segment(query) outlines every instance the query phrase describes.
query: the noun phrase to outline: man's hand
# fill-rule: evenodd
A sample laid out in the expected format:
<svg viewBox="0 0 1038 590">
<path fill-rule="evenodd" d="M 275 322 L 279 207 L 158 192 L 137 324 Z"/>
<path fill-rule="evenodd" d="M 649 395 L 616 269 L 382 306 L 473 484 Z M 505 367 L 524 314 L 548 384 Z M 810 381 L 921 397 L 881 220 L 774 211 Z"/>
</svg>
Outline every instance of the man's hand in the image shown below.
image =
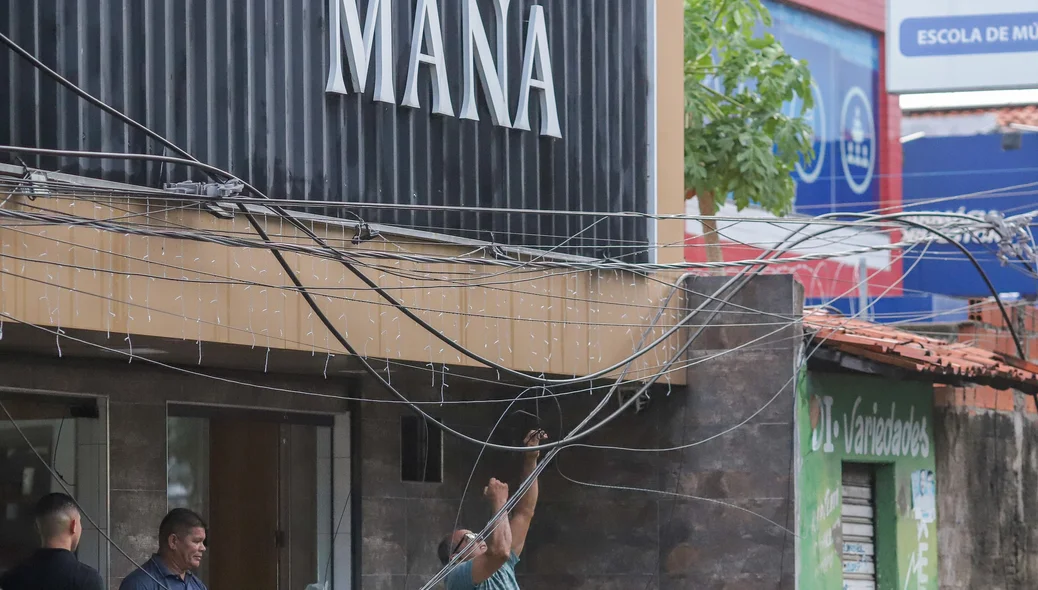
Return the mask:
<svg viewBox="0 0 1038 590">
<path fill-rule="evenodd" d="M 478 586 L 491 577 L 509 559 L 512 545 L 512 534 L 507 512 L 499 518 L 493 531 L 487 539 L 487 548 L 485 552 L 473 558 L 471 573 L 473 586 Z M 495 512 L 501 510 L 508 501 L 508 485 L 492 477 L 484 489 L 483 495 L 491 504 L 492 508 Z"/>
<path fill-rule="evenodd" d="M 526 436 L 523 441 L 524 446 L 528 447 L 537 446 L 541 444 L 548 439 L 547 433 L 541 429 L 536 429 L 530 431 Z M 535 461 L 539 458 L 540 450 L 534 450 L 526 453 L 526 457 L 528 461 Z"/>
<path fill-rule="evenodd" d="M 515 506 L 511 522 L 512 544 L 512 553 L 518 556 L 523 550 L 528 532 L 535 510 L 539 493 L 539 486 L 535 477 L 526 493 Z M 538 460 L 540 454 L 538 450 L 526 452 L 522 476 L 524 480 L 532 475 L 537 468 Z M 538 429 L 529 432 L 524 439 L 524 446 L 529 447 L 536 446 L 547 440 L 548 436 L 544 430 Z"/>
<path fill-rule="evenodd" d="M 488 484 L 484 489 L 484 496 L 495 508 L 495 510 L 499 509 L 508 501 L 508 485 L 500 481 L 495 478 L 491 478 Z"/>
</svg>

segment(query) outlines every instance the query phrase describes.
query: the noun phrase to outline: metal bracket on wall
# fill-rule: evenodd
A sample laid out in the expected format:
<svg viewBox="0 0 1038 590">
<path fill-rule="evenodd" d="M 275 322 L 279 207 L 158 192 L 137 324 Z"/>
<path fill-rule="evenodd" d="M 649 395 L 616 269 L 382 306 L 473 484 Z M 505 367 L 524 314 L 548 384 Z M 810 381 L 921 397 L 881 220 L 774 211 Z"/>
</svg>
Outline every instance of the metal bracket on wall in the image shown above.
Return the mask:
<svg viewBox="0 0 1038 590">
<path fill-rule="evenodd" d="M 618 405 L 622 407 L 628 400 L 638 392 L 640 386 L 636 384 L 621 386 L 617 392 L 617 397 Z M 640 414 L 649 406 L 651 399 L 648 392 L 643 392 L 632 406 L 635 414 Z"/>
<path fill-rule="evenodd" d="M 29 198 L 32 200 L 39 196 L 48 196 L 52 193 L 45 185 L 50 181 L 46 171 L 31 169 L 27 171 L 26 179 L 30 182 L 31 189 L 28 193 Z M 42 183 L 42 187 L 37 184 Z"/>
<path fill-rule="evenodd" d="M 185 181 L 177 183 L 166 183 L 163 188 L 170 193 L 181 194 L 196 196 L 203 196 L 211 198 L 215 200 L 224 199 L 240 194 L 245 185 L 239 180 L 232 180 L 224 183 L 208 183 L 189 181 Z"/>
<path fill-rule="evenodd" d="M 25 182 L 6 194 L 0 203 L 0 207 L 4 206 L 13 197 L 20 194 L 28 197 L 31 202 L 38 197 L 43 197 L 50 196 L 51 192 L 46 186 L 50 179 L 45 171 L 29 168 L 23 164 L 24 172 L 23 180 Z"/>
<path fill-rule="evenodd" d="M 239 195 L 244 188 L 244 183 L 236 179 L 221 183 L 207 183 L 191 181 L 185 181 L 177 183 L 166 183 L 163 188 L 170 193 L 211 198 L 213 202 L 205 202 L 201 203 L 202 208 L 221 219 L 233 219 L 234 209 L 217 201 Z"/>
</svg>

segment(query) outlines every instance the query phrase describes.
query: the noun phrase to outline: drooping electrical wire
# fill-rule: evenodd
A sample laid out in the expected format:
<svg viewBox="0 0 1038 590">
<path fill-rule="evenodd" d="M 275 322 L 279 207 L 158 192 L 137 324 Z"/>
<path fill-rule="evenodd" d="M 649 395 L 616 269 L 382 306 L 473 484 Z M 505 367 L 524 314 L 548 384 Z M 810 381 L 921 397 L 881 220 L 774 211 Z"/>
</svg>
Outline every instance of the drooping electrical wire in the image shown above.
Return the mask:
<svg viewBox="0 0 1038 590">
<path fill-rule="evenodd" d="M 827 232 L 832 231 L 832 229 L 827 229 L 829 230 L 824 230 L 815 234 L 812 236 L 806 237 L 800 240 L 801 242 L 816 236 Z M 875 219 L 878 217 L 872 216 L 867 216 L 863 215 L 862 218 L 866 220 L 870 220 L 870 221 Z M 891 215 L 893 216 L 879 216 L 882 217 L 891 218 L 895 218 L 899 216 L 895 215 Z M 673 326 L 671 329 L 672 333 L 674 332 L 672 331 L 676 329 L 680 326 Z M 962 217 L 964 216 L 953 215 L 949 215 L 952 217 Z M 407 398 L 401 396 L 402 401 L 403 400 Z M 688 316 L 686 316 L 686 318 L 690 318 L 691 314 Z M 614 368 L 609 371 L 610 372 L 615 369 Z M 661 337 L 660 341 L 661 341 L 663 337 Z M 297 287 L 301 287 L 301 284 L 300 286 Z M 668 336 L 668 334 L 665 335 Z M 968 218 L 971 219 L 973 218 Z"/>
<path fill-rule="evenodd" d="M 594 445 L 582 443 L 571 445 L 576 448 L 589 448 L 619 452 L 640 452 L 655 453 L 680 451 L 703 445 L 736 431 L 748 424 L 763 412 L 783 394 L 793 384 L 799 373 L 810 359 L 825 343 L 830 337 L 828 336 L 818 341 L 808 354 L 804 355 L 789 379 L 783 383 L 781 387 L 765 403 L 744 419 L 732 426 L 710 436 L 690 443 L 662 448 L 645 448 L 623 447 L 604 445 Z M 866 310 L 883 298 L 893 287 L 889 287 L 886 291 L 870 303 Z M 854 318 L 850 317 L 841 325 L 845 325 Z"/>
<path fill-rule="evenodd" d="M 791 376 L 765 404 L 743 421 L 728 429 L 722 433 L 688 444 L 682 442 L 676 450 L 684 451 L 689 448 L 703 444 L 732 432 L 748 423 L 761 413 L 775 401 L 785 390 L 791 386 L 798 377 L 805 366 L 809 358 L 815 354 L 829 337 L 828 336 L 822 341 L 817 343 L 815 347 L 806 354 L 802 355 L 802 359 L 793 370 Z M 676 511 L 678 502 L 684 495 L 680 493 L 682 481 L 680 477 L 687 454 L 682 453 L 678 469 L 679 476 L 675 479 L 675 491 L 673 494 L 663 491 L 648 491 L 666 495 L 670 495 L 675 499 L 671 506 L 671 513 L 666 522 L 672 521 L 675 510 Z M 781 529 L 784 535 L 783 547 L 781 552 L 784 561 L 785 555 L 785 535 L 791 532 L 788 528 L 777 523 L 761 515 L 756 515 Z M 648 590 L 659 571 L 662 555 L 658 554 L 656 566 L 653 571 L 651 576 L 646 582 L 644 590 Z M 792 470 L 796 446 L 791 444 L 790 453 L 790 467 L 789 471 L 790 483 L 792 487 L 795 474 Z M 879 298 L 869 303 L 869 307 L 872 306 L 893 289 L 894 284 L 884 289 Z M 578 484 L 582 483 L 596 487 L 613 487 L 600 484 L 591 484 L 574 480 L 564 475 L 560 470 L 560 475 Z M 786 500 L 787 508 L 789 503 L 794 501 L 791 491 L 791 487 L 787 487 L 787 496 Z M 682 441 L 684 441 L 685 433 L 687 432 L 688 422 L 686 419 L 682 424 L 683 430 Z M 910 274 L 915 268 L 918 262 L 909 268 L 905 275 Z M 744 508 L 733 505 L 736 508 L 753 513 Z M 793 533 L 794 538 L 798 538 L 797 534 Z M 850 318 L 843 323 L 845 324 L 850 321 Z M 928 242 L 926 249 L 931 246 Z M 782 573 L 780 570 L 780 584 Z M 697 498 L 694 499 L 702 500 L 704 498 Z M 863 276 L 861 280 L 866 280 Z"/>
<path fill-rule="evenodd" d="M 286 263 L 284 263 L 283 258 L 278 262 L 282 262 L 282 266 L 284 266 L 286 270 L 290 275 L 292 271 L 288 268 Z M 244 211 L 248 217 L 249 214 L 246 209 L 244 205 L 245 204 L 239 204 L 240 208 Z M 296 282 L 297 287 L 301 289 L 302 290 L 304 289 L 302 285 L 302 284 L 297 281 L 293 281 Z M 272 248 L 272 252 L 274 252 L 276 257 L 280 256 L 279 255 L 277 249 Z M 316 240 L 318 240 L 319 242 L 320 237 L 319 239 L 316 235 L 311 236 Z M 304 294 L 304 298 L 308 298 L 308 295 L 303 291 L 301 292 Z M 1005 309 L 1001 305 L 1001 301 L 1000 303 L 1000 307 L 1001 307 L 1004 314 L 1005 314 Z M 269 238 L 268 240 L 265 235 L 264 238 L 264 242 L 269 242 Z M 315 312 L 317 312 L 317 307 L 314 303 L 314 305 L 310 306 L 315 308 Z M 261 231 L 258 225 L 259 224 L 254 224 L 256 227 L 256 229 Z M 1014 333 L 1014 337 L 1016 340 L 1019 347 L 1019 339 L 1015 338 L 1015 334 Z M 309 298 L 308 303 L 312 303 L 312 298 Z M 140 126 L 141 129 L 146 130 L 148 130 L 142 126 Z M 349 348 L 348 343 L 345 347 L 349 350 Z M 29 54 L 26 54 L 28 53 L 24 54 L 23 53 L 23 57 Z M 403 311 L 407 308 L 402 308 L 401 311 Z M 306 231 L 306 229 L 304 226 L 303 230 Z M 377 371 L 373 373 L 377 375 Z M 288 216 L 289 219 L 291 219 L 291 216 Z M 97 106 L 100 106 L 104 103 L 100 103 L 102 104 Z M 6 37 L 3 39 L 7 40 Z M 341 252 L 339 255 L 341 256 Z M 996 297 L 997 299 L 997 295 L 996 293 Z M 420 412 L 420 408 L 418 411 Z M 28 56 L 31 57 L 31 56 L 32 55 Z M 974 262 L 976 262 L 975 259 Z M 602 423 L 598 424 L 601 425 L 601 424 Z M 34 59 L 36 58 L 31 58 Z M 106 106 L 108 105 L 103 105 Z M 989 284 L 990 286 L 990 281 Z"/>
<path fill-rule="evenodd" d="M 436 576 L 425 586 L 424 585 L 423 590 L 426 590 L 437 583 L 445 577 L 453 567 L 456 567 L 457 563 L 452 563 L 447 566 Z M 785 385 L 766 405 L 747 420 L 751 419 L 761 411 L 765 408 L 778 397 L 785 388 Z M 863 215 L 861 216 L 864 218 L 874 219 L 877 217 L 886 217 L 899 218 L 899 215 L 877 216 Z M 476 542 L 477 540 L 485 538 L 486 529 L 475 537 L 471 542 Z M 488 525 L 488 529 L 493 524 L 500 515 L 499 514 L 494 517 Z M 934 233 L 943 239 L 948 240 L 948 238 L 940 233 L 941 232 L 934 231 Z M 554 457 L 558 450 L 561 450 L 561 448 L 553 451 L 546 460 Z M 978 271 L 982 274 L 984 274 L 983 268 L 978 265 L 977 263 L 976 267 Z M 682 349 L 683 352 L 695 337 L 694 335 L 690 340 L 686 347 Z M 892 289 L 894 285 L 890 285 L 884 293 L 888 292 Z M 992 286 L 992 290 L 996 298 L 999 296 Z M 631 399 L 634 399 L 641 394 L 644 390 L 637 394 Z M 816 350 L 822 345 L 819 342 L 815 349 Z M 530 480 L 529 481 L 529 477 L 524 484 L 528 484 Z M 923 228 L 929 230 L 933 231 L 931 228 Z M 869 305 L 874 305 L 875 301 L 873 303 Z M 986 274 L 984 279 L 987 279 Z M 988 281 L 989 286 L 991 281 Z M 717 438 L 712 436 L 711 441 L 713 438 Z M 572 433 L 570 436 L 573 437 Z M 697 444 L 702 444 L 701 442 Z M 570 444 L 566 446 L 571 446 Z M 795 372 L 794 375 L 795 378 Z"/>
<path fill-rule="evenodd" d="M 609 260 L 588 259 L 580 260 L 514 260 L 497 257 L 448 256 L 360 249 L 348 253 L 327 245 L 309 246 L 291 242 L 271 242 L 250 240 L 246 238 L 217 235 L 207 232 L 144 227 L 57 213 L 35 213 L 0 208 L 1 217 L 61 225 L 91 227 L 119 233 L 144 236 L 178 238 L 229 246 L 270 249 L 271 245 L 283 251 L 299 253 L 331 259 L 352 266 L 362 259 L 396 260 L 422 264 L 473 264 L 522 269 L 527 268 L 639 271 L 683 271 L 691 268 L 710 269 L 737 268 L 760 265 L 759 260 L 745 261 L 658 263 L 637 263 Z M 897 250 L 916 242 L 911 240 L 849 249 L 844 251 L 801 254 L 797 256 L 784 256 L 767 264 L 789 264 L 797 262 L 831 259 L 883 251 Z M 954 234 L 973 230 L 990 225 L 984 220 L 961 214 L 944 213 L 940 216 L 965 220 L 975 224 L 970 227 L 951 228 Z M 67 152 L 63 150 L 43 150 L 0 145 L 0 151 L 54 151 L 62 153 L 75 153 L 82 157 L 88 157 L 96 152 Z M 305 227 L 300 221 L 286 212 L 285 221 Z M 813 235 L 813 239 L 842 226 L 838 226 Z M 377 292 L 382 288 L 372 282 L 371 289 Z M 367 283 L 372 280 L 364 274 L 362 280 Z M 815 225 L 808 221 L 802 221 L 801 225 Z M 306 233 L 314 233 L 306 227 Z M 247 211 L 246 217 L 253 215 Z"/>
<path fill-rule="evenodd" d="M 863 216 L 866 220 L 871 220 L 875 218 L 868 216 Z M 832 231 L 831 227 L 829 230 L 823 230 L 822 232 L 818 232 L 813 235 L 817 235 L 826 231 Z M 814 236 L 807 236 L 809 237 L 803 239 L 808 239 Z M 886 217 L 895 217 L 893 216 L 883 216 Z M 671 329 L 675 329 L 678 327 L 676 326 Z M 951 217 L 959 217 L 954 215 Z M 403 399 L 407 399 L 405 398 L 400 398 Z"/>
<path fill-rule="evenodd" d="M 394 203 L 343 201 L 283 199 L 266 199 L 235 196 L 234 201 L 252 205 L 265 206 L 274 205 L 288 208 L 375 209 L 446 212 L 473 212 L 502 213 L 528 215 L 551 215 L 616 218 L 632 218 L 661 221 L 676 220 L 687 221 L 704 219 L 708 216 L 687 213 L 659 214 L 630 211 L 590 211 L 456 206 L 413 203 Z M 905 207 L 919 207 L 967 199 L 990 198 L 1001 198 L 1007 196 L 1032 196 L 1038 191 L 1014 192 L 1023 189 L 1038 187 L 1038 182 L 1029 182 L 1004 187 L 929 199 L 906 199 L 897 206 L 886 206 L 873 209 L 872 213 L 892 212 Z M 196 200 L 213 200 L 144 187 L 136 188 L 131 191 L 112 188 L 93 188 L 80 185 L 75 188 L 80 191 L 173 201 Z M 769 218 L 767 222 L 782 225 L 795 225 L 813 217 L 802 214 L 793 214 L 784 218 Z M 719 215 L 708 217 L 712 221 L 745 223 L 750 222 L 750 218 Z M 35 180 L 31 182 L 35 186 L 60 188 L 62 184 L 67 188 L 68 184 L 51 181 Z M 848 206 L 869 206 L 872 202 L 845 202 Z M 928 216 L 931 212 L 919 211 L 908 211 L 915 215 Z M 832 220 L 824 223 L 847 225 L 843 222 Z M 827 213 L 832 205 L 823 205 Z M 18 186 L 17 182 L 11 181 L 9 186 Z M 813 206 L 805 206 L 801 209 L 809 209 Z"/>
</svg>

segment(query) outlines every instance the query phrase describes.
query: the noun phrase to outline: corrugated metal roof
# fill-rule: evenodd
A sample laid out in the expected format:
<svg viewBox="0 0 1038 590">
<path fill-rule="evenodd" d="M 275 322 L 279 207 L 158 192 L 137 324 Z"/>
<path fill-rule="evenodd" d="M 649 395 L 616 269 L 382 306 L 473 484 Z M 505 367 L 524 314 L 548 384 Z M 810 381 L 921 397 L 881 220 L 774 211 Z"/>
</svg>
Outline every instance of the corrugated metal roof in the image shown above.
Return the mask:
<svg viewBox="0 0 1038 590">
<path fill-rule="evenodd" d="M 881 325 L 831 314 L 824 311 L 812 310 L 805 313 L 804 324 L 813 339 L 828 348 L 875 362 L 909 371 L 933 376 L 935 381 L 967 381 L 1003 389 L 1017 389 L 1029 392 L 1038 392 L 1038 365 L 1019 358 L 959 343 L 950 343 L 916 334 L 887 325 Z"/>
</svg>

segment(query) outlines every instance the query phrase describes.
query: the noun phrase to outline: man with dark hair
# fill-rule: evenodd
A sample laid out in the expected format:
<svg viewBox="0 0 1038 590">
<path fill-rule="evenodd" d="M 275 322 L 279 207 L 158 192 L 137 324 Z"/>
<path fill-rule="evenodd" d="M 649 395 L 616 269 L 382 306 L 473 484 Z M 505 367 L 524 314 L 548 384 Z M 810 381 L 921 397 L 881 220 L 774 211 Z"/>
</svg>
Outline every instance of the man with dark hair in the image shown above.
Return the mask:
<svg viewBox="0 0 1038 590">
<path fill-rule="evenodd" d="M 38 500 L 34 514 L 42 545 L 29 559 L 0 577 L 0 590 L 101 590 L 104 585 L 97 570 L 79 562 L 73 552 L 77 549 L 82 533 L 81 514 L 73 498 L 65 494 L 51 493 Z"/>
<path fill-rule="evenodd" d="M 192 511 L 182 508 L 175 508 L 166 515 L 159 526 L 159 551 L 123 580 L 119 590 L 207 590 L 205 585 L 190 571 L 200 567 L 202 558 L 205 551 L 206 525 L 200 516 Z"/>
<path fill-rule="evenodd" d="M 485 542 L 474 543 L 476 536 L 473 532 L 463 529 L 455 531 L 442 539 L 438 547 L 438 557 L 445 566 L 456 554 L 461 553 L 461 561 L 446 577 L 446 590 L 519 590 L 514 569 L 523 550 L 536 506 L 539 492 L 536 477 L 527 492 L 514 507 L 511 519 L 506 513 L 495 523 L 496 527 Z M 489 501 L 491 510 L 496 514 L 508 501 L 508 485 L 492 478 L 484 490 L 484 497 Z M 524 480 L 532 474 L 537 466 L 539 451 L 534 450 L 526 454 L 522 476 Z M 547 434 L 542 430 L 535 430 L 528 433 L 524 440 L 526 447 L 537 446 L 547 439 Z"/>
</svg>

